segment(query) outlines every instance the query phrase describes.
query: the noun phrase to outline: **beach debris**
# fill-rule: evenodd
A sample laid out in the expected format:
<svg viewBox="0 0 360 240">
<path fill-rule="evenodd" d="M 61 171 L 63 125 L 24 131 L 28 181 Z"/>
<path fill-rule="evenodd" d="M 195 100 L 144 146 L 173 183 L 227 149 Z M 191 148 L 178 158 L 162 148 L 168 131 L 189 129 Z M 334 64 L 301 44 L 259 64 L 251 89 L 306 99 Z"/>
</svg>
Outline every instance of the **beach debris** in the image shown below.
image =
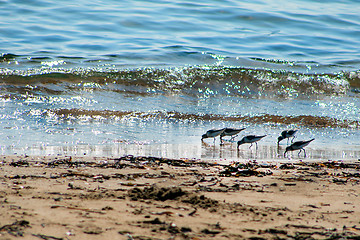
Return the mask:
<svg viewBox="0 0 360 240">
<path fill-rule="evenodd" d="M 19 221 L 15 221 L 14 223 L 5 225 L 1 227 L 0 228 L 0 232 L 2 232 L 4 231 L 13 236 L 18 237 L 18 236 L 23 237 L 24 235 L 24 231 L 23 233 L 24 228 L 29 228 L 30 226 L 30 222 L 26 220 L 21 220 Z"/>
<path fill-rule="evenodd" d="M 30 164 L 29 163 L 27 160 L 21 160 L 17 161 L 13 161 L 8 165 L 15 167 L 29 167 Z"/>
<path fill-rule="evenodd" d="M 161 219 L 158 218 L 156 218 L 152 220 L 147 220 L 143 221 L 143 223 L 150 224 L 164 224 L 166 223 L 159 220 Z"/>
<path fill-rule="evenodd" d="M 44 240 L 63 240 L 63 238 L 62 238 L 51 236 L 46 235 L 42 234 L 32 234 L 32 236 L 40 238 Z"/>
<path fill-rule="evenodd" d="M 256 170 L 263 166 L 258 165 L 255 163 L 249 163 L 245 164 L 241 163 L 238 163 L 234 165 L 229 165 L 223 166 L 224 170 L 220 172 L 219 176 L 224 177 L 243 177 L 256 176 L 260 177 L 273 174 L 271 170 L 269 169 L 265 170 L 267 171 L 262 171 Z"/>
<path fill-rule="evenodd" d="M 263 232 L 267 233 L 276 234 L 281 234 L 286 235 L 288 232 L 286 230 L 271 228 L 267 229 Z"/>
<path fill-rule="evenodd" d="M 138 223 L 142 224 L 141 223 L 146 225 L 150 224 L 151 225 L 155 225 L 156 228 L 152 230 L 153 232 L 160 231 L 166 231 L 173 235 L 175 235 L 181 233 L 191 232 L 192 231 L 190 228 L 186 227 L 179 228 L 176 224 L 172 222 L 168 223 L 164 221 L 162 221 L 158 218 L 156 218 L 152 220 L 146 220 Z"/>
<path fill-rule="evenodd" d="M 286 163 L 281 165 L 280 165 L 279 169 L 295 169 L 296 167 L 294 164 L 290 163 Z"/>
<path fill-rule="evenodd" d="M 83 190 L 83 188 L 81 187 L 74 186 L 74 184 L 75 183 L 72 182 L 68 183 L 68 189 L 79 190 Z"/>
<path fill-rule="evenodd" d="M 192 229 L 188 227 L 181 227 L 180 231 L 183 233 L 192 232 Z"/>
<path fill-rule="evenodd" d="M 118 231 L 118 234 L 123 235 L 128 235 L 133 234 L 133 232 L 126 230 L 121 230 L 123 231 Z"/>
<path fill-rule="evenodd" d="M 150 212 L 150 214 L 155 215 L 165 215 L 170 216 L 176 214 L 174 212 L 170 211 L 162 211 L 160 212 Z"/>
<path fill-rule="evenodd" d="M 103 231 L 101 227 L 94 225 L 96 224 L 89 223 L 85 223 L 83 224 L 79 224 L 78 227 L 83 229 L 82 231 L 87 234 L 96 235 L 103 233 Z"/>
<path fill-rule="evenodd" d="M 182 189 L 178 187 L 164 188 L 160 188 L 153 186 L 149 187 L 145 187 L 144 189 L 137 188 L 137 187 L 130 190 L 129 189 L 128 195 L 132 200 L 145 199 L 152 199 L 161 201 L 172 200 L 182 196 L 186 194 Z"/>
<path fill-rule="evenodd" d="M 101 209 L 103 211 L 114 210 L 114 208 L 110 206 L 106 206 Z"/>
<path fill-rule="evenodd" d="M 177 199 L 184 203 L 188 203 L 194 206 L 200 207 L 205 209 L 209 208 L 213 208 L 218 206 L 218 201 L 208 198 L 203 195 L 197 196 L 199 195 L 183 191 L 181 188 L 177 187 L 164 188 L 160 188 L 154 186 L 150 187 L 145 187 L 144 189 L 134 188 L 128 191 L 128 195 L 131 199 L 136 201 L 140 199 L 151 199 L 160 201 L 173 200 Z"/>
<path fill-rule="evenodd" d="M 197 208 L 193 208 L 195 209 L 187 215 L 189 216 L 193 216 L 197 211 Z"/>
<path fill-rule="evenodd" d="M 210 230 L 206 228 L 202 230 L 201 229 L 201 233 L 203 233 L 209 235 L 213 235 L 213 236 L 218 234 L 222 232 L 221 231 L 215 230 Z"/>
<path fill-rule="evenodd" d="M 191 193 L 193 194 L 188 194 L 184 195 L 181 199 L 182 202 L 191 204 L 193 206 L 199 207 L 204 209 L 208 209 L 211 211 L 215 211 L 217 206 L 219 206 L 219 202 L 218 201 L 204 196 L 205 195 L 199 195 L 195 194 Z"/>
<path fill-rule="evenodd" d="M 105 213 L 105 212 L 98 210 L 96 210 L 84 208 L 70 206 L 60 205 L 52 205 L 50 208 L 54 209 L 59 208 L 63 208 L 73 210 L 84 211 L 90 213 L 106 214 Z"/>
</svg>

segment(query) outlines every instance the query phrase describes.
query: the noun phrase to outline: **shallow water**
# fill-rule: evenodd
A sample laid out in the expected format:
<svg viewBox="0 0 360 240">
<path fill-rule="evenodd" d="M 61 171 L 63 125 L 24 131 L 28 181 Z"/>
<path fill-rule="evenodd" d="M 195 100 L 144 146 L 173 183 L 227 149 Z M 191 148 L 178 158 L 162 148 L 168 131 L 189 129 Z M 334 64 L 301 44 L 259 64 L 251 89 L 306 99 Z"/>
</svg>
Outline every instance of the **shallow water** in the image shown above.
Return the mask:
<svg viewBox="0 0 360 240">
<path fill-rule="evenodd" d="M 276 148 L 276 140 L 283 129 L 298 128 L 297 140 L 316 139 L 308 148 L 308 159 L 358 159 L 360 148 L 360 48 L 360 18 L 357 10 L 360 6 L 357 1 L 263 1 L 242 2 L 226 1 L 171 2 L 165 1 L 111 1 L 106 4 L 99 2 L 54 2 L 38 0 L 30 2 L 22 1 L 0 2 L 0 39 L 2 55 L 0 59 L 0 154 L 80 154 L 114 156 L 127 154 L 214 160 L 269 159 L 281 159 L 283 153 Z M 201 143 L 201 135 L 211 128 L 246 127 L 236 140 L 247 134 L 268 134 L 266 138 L 259 142 L 259 151 L 249 150 L 247 146 L 236 151 L 236 144 L 220 147 L 209 139 Z"/>
</svg>

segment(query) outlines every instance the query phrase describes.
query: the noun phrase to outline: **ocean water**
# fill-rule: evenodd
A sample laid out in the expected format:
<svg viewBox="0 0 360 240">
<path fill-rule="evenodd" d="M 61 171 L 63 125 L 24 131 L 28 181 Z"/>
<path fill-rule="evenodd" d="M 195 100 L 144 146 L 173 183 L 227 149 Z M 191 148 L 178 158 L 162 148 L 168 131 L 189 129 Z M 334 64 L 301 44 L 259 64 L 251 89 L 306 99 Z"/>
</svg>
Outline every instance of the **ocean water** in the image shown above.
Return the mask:
<svg viewBox="0 0 360 240">
<path fill-rule="evenodd" d="M 293 128 L 298 130 L 296 140 L 316 139 L 307 148 L 307 159 L 336 160 L 360 158 L 360 30 L 360 2 L 354 0 L 310 1 L 305 0 L 287 1 L 278 0 L 240 1 L 220 1 L 216 0 L 198 1 L 59 1 L 39 0 L 31 1 L 16 0 L 0 2 L 0 154 L 32 154 L 87 155 L 117 157 L 127 154 L 177 158 L 191 158 L 215 161 L 268 160 L 287 160 L 283 156 L 286 140 L 277 148 L 276 140 L 282 130 Z M 199 141 L 206 130 L 224 127 L 246 128 L 235 140 L 249 134 L 268 134 L 258 145 L 258 150 L 243 145 L 237 151 L 235 143 L 228 141 L 222 146 L 210 139 Z M 291 158 L 300 159 L 295 151 Z"/>
</svg>

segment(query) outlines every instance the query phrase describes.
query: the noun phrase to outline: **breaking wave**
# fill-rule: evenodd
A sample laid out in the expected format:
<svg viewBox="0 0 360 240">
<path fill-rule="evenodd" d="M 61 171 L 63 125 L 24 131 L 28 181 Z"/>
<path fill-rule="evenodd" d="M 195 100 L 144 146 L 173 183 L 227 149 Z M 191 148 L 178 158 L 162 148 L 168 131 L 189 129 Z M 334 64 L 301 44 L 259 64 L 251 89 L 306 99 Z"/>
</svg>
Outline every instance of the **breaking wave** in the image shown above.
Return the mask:
<svg viewBox="0 0 360 240">
<path fill-rule="evenodd" d="M 217 121 L 240 122 L 256 124 L 274 124 L 295 125 L 313 128 L 325 128 L 329 127 L 334 128 L 360 128 L 360 122 L 355 120 L 340 120 L 335 118 L 305 115 L 293 116 L 282 116 L 266 114 L 254 116 L 242 116 L 238 115 L 234 116 L 228 116 L 216 114 L 189 114 L 172 111 L 171 112 L 159 111 L 147 112 L 125 111 L 94 110 L 76 109 L 56 109 L 54 110 L 47 110 L 45 114 L 57 118 L 61 120 L 89 118 L 92 120 L 97 119 L 113 119 L 117 120 L 128 119 L 157 120 L 156 119 L 164 120 L 185 121 Z"/>
<path fill-rule="evenodd" d="M 280 98 L 316 98 L 320 95 L 331 95 L 358 94 L 360 90 L 360 72 L 343 72 L 331 74 L 308 74 L 285 71 L 248 69 L 235 67 L 190 67 L 163 69 L 149 68 L 119 70 L 115 69 L 38 69 L 18 70 L 0 69 L 1 88 L 10 92 L 27 92 L 57 94 L 80 90 L 109 91 L 127 94 L 137 94 L 141 95 L 154 94 L 174 94 L 206 96 L 217 95 L 269 98 L 275 97 Z"/>
</svg>

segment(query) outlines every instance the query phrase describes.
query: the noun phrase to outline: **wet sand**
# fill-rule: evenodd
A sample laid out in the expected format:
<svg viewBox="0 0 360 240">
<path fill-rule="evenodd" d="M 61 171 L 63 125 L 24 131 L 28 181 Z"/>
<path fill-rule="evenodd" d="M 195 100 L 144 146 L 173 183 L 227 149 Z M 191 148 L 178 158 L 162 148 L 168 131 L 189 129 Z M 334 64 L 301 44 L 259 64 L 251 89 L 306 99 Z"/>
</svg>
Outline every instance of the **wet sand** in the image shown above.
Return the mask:
<svg viewBox="0 0 360 240">
<path fill-rule="evenodd" d="M 310 161 L 290 160 L 261 162 L 249 161 L 227 165 L 214 162 L 202 162 L 196 160 L 125 156 L 120 158 L 59 156 L 22 156 L 0 156 L 0 200 L 1 204 L 0 217 L 0 239 L 180 239 L 360 239 L 360 161 L 356 159 L 345 161 Z"/>
<path fill-rule="evenodd" d="M 272 137 L 258 143 L 258 149 L 255 145 L 249 149 L 250 144 L 244 144 L 237 149 L 237 145 L 236 141 L 230 142 L 226 140 L 224 145 L 220 145 L 218 138 L 215 144 L 212 139 L 205 139 L 202 143 L 197 135 L 195 141 L 190 140 L 185 144 L 155 144 L 118 142 L 109 144 L 93 145 L 59 146 L 46 145 L 16 148 L 4 148 L 1 155 L 20 155 L 43 156 L 53 155 L 60 156 L 83 156 L 115 158 L 119 156 L 133 155 L 138 156 L 149 156 L 161 158 L 182 159 L 193 159 L 228 164 L 233 161 L 240 162 L 244 162 L 255 159 L 260 162 L 265 161 L 298 161 L 304 158 L 304 153 L 298 154 L 299 151 L 289 152 L 285 158 L 284 154 L 287 144 L 286 140 L 278 146 Z M 360 158 L 360 149 L 358 145 L 344 145 L 332 143 L 332 144 L 320 143 L 316 140 L 306 147 L 306 161 L 347 160 L 356 160 Z M 303 140 L 308 138 L 302 138 Z"/>
</svg>

